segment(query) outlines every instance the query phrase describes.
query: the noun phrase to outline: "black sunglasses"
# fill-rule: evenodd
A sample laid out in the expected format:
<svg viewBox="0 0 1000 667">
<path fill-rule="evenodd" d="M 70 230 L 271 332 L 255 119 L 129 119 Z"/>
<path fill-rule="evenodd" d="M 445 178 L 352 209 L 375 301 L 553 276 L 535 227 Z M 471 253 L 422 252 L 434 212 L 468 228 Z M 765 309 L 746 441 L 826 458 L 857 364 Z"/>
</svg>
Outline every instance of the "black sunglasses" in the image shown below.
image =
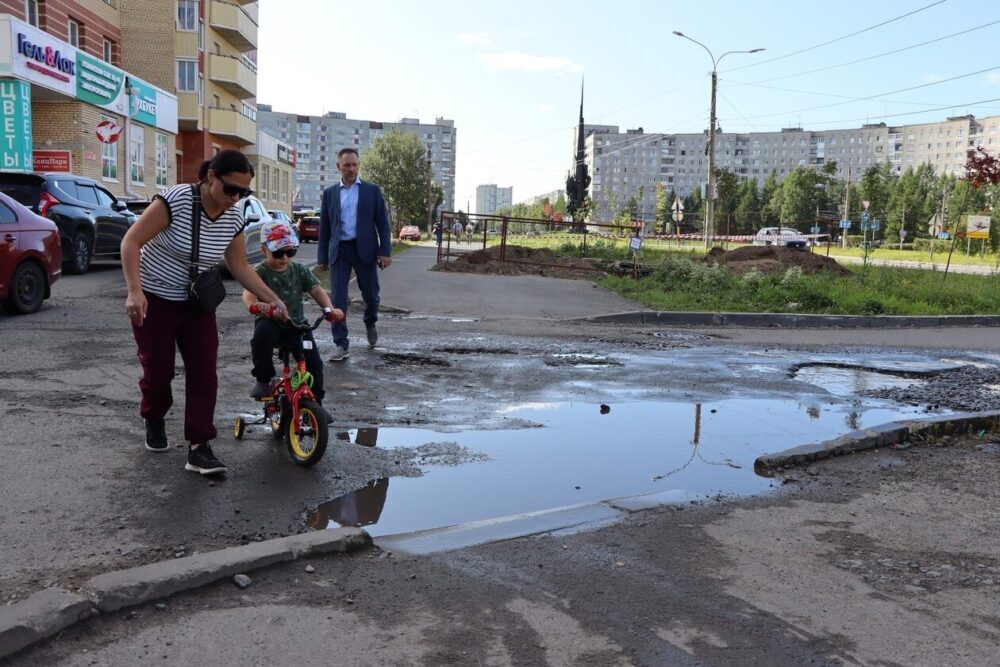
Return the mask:
<svg viewBox="0 0 1000 667">
<path fill-rule="evenodd" d="M 272 252 L 271 254 L 276 258 L 282 258 L 286 257 L 291 258 L 295 256 L 297 252 L 297 248 L 288 248 L 286 249 L 280 249 Z"/>
<path fill-rule="evenodd" d="M 237 185 L 229 183 L 220 177 L 219 179 L 222 184 L 223 191 L 226 196 L 244 198 L 251 196 L 254 192 L 254 190 L 250 188 L 243 188 Z"/>
</svg>

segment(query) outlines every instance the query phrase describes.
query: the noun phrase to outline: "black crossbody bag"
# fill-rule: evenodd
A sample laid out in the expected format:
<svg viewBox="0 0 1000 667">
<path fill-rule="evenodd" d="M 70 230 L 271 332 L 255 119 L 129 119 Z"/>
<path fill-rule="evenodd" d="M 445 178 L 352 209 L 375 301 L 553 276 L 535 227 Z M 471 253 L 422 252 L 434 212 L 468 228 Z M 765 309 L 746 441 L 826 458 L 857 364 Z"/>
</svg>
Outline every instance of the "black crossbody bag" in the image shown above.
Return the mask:
<svg viewBox="0 0 1000 667">
<path fill-rule="evenodd" d="M 189 272 L 190 282 L 188 292 L 188 302 L 195 311 L 205 313 L 214 311 L 226 297 L 226 291 L 219 268 L 215 267 L 199 272 L 197 261 L 199 257 L 200 221 L 202 211 L 200 193 L 198 185 L 192 185 L 192 245 L 191 262 Z"/>
</svg>

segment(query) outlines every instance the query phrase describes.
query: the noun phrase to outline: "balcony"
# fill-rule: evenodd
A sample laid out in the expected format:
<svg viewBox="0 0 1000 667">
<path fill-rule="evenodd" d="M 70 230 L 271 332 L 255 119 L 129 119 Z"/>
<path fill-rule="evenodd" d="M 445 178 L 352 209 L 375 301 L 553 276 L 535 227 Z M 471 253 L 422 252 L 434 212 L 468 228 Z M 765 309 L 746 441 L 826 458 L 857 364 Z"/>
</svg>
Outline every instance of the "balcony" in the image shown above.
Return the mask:
<svg viewBox="0 0 1000 667">
<path fill-rule="evenodd" d="M 208 119 L 208 131 L 215 135 L 226 138 L 239 145 L 251 145 L 257 143 L 257 126 L 255 121 L 234 110 L 215 108 L 209 108 Z"/>
<path fill-rule="evenodd" d="M 200 131 L 202 128 L 202 107 L 198 102 L 198 97 L 197 93 L 178 93 L 178 124 L 179 130 L 186 131 Z"/>
<path fill-rule="evenodd" d="M 256 96 L 257 88 L 257 72 L 252 66 L 240 58 L 217 54 L 210 54 L 208 61 L 208 74 L 211 81 L 228 92 L 240 99 L 248 99 Z"/>
<path fill-rule="evenodd" d="M 249 51 L 257 48 L 258 34 L 258 26 L 249 13 L 242 6 L 223 0 L 211 0 L 210 9 L 210 26 L 223 36 L 228 42 L 241 52 Z"/>
</svg>

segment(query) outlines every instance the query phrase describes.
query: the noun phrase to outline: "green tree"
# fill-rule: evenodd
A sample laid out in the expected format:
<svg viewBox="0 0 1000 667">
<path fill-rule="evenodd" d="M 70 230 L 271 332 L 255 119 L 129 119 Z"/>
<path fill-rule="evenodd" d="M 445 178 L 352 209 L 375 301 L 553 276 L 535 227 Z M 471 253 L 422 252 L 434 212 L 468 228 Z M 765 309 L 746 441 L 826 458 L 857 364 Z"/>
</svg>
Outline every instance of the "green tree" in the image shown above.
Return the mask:
<svg viewBox="0 0 1000 667">
<path fill-rule="evenodd" d="M 763 186 L 760 199 L 762 218 L 760 222 L 760 226 L 777 226 L 780 220 L 782 204 L 782 191 L 777 179 L 776 171 L 772 171 L 768 176 Z"/>
<path fill-rule="evenodd" d="M 700 187 L 695 187 L 689 196 L 685 198 L 683 202 L 684 208 L 684 225 L 692 225 L 686 231 L 700 231 L 704 230 L 704 221 L 700 214 L 702 209 L 703 201 Z M 680 225 L 678 225 L 678 231 L 680 231 Z"/>
<path fill-rule="evenodd" d="M 756 181 L 749 179 L 740 185 L 735 215 L 736 225 L 732 231 L 736 234 L 754 234 L 761 225 L 761 203 L 757 188 Z"/>
<path fill-rule="evenodd" d="M 654 219 L 656 232 L 661 233 L 665 233 L 669 229 L 669 225 L 671 212 L 670 208 L 672 201 L 668 199 L 667 193 L 663 183 L 657 183 L 655 187 L 655 193 L 656 203 Z"/>
<path fill-rule="evenodd" d="M 430 166 L 424 145 L 416 135 L 391 130 L 382 136 L 375 139 L 361 162 L 361 177 L 380 186 L 384 194 L 396 234 L 403 224 L 416 223 L 426 219 L 427 210 L 432 203 L 428 201 L 428 182 Z"/>
<path fill-rule="evenodd" d="M 716 185 L 717 201 L 715 212 L 717 216 L 727 215 L 734 213 L 739 201 L 739 192 L 740 184 L 736 174 L 724 168 L 718 168 L 716 171 Z"/>
</svg>

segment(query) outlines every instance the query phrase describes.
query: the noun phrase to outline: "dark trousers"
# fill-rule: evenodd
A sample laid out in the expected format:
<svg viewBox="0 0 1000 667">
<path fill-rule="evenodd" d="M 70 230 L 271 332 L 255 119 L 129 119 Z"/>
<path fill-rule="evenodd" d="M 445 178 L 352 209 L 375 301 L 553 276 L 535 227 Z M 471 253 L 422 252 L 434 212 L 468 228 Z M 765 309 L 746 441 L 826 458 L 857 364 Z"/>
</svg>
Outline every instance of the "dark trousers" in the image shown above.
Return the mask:
<svg viewBox="0 0 1000 667">
<path fill-rule="evenodd" d="M 284 346 L 293 349 L 296 344 L 297 333 L 268 318 L 257 318 L 254 334 L 251 343 L 252 358 L 254 365 L 252 374 L 257 381 L 269 382 L 276 374 L 273 358 L 275 349 Z M 312 392 L 321 403 L 325 394 L 323 386 L 323 364 L 311 332 L 303 335 L 304 340 L 313 341 L 312 349 L 303 350 L 308 372 L 313 376 Z"/>
<path fill-rule="evenodd" d="M 146 292 L 148 310 L 142 326 L 133 326 L 133 334 L 137 344 L 137 353 L 143 372 L 139 385 L 141 392 L 140 414 L 144 419 L 163 420 L 173 401 L 171 384 L 174 377 L 176 351 L 180 352 L 185 368 L 185 405 L 184 438 L 192 444 L 207 443 L 218 435 L 213 422 L 218 385 L 217 371 L 218 334 L 214 312 L 200 313 L 191 309 L 186 302 L 171 301 Z"/>
<path fill-rule="evenodd" d="M 347 351 L 349 345 L 346 318 L 348 307 L 348 286 L 352 269 L 357 277 L 358 286 L 361 291 L 365 306 L 363 320 L 366 325 L 373 324 L 378 320 L 379 294 L 378 267 L 376 262 L 364 262 L 358 257 L 356 241 L 340 241 L 336 261 L 331 268 L 331 274 L 333 305 L 345 312 L 345 319 L 331 324 L 334 343 Z"/>
</svg>

